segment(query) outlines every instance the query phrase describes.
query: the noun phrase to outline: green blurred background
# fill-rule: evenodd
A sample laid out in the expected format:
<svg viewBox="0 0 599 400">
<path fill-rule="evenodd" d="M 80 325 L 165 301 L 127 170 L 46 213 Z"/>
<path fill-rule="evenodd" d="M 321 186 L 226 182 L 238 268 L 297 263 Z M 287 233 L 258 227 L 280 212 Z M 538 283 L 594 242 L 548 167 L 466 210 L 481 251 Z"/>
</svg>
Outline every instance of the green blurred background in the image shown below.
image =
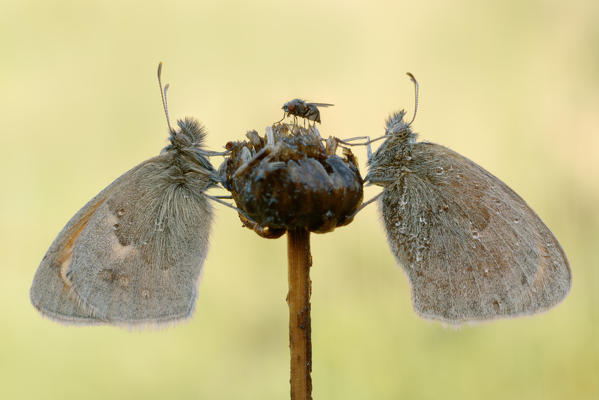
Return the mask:
<svg viewBox="0 0 599 400">
<path fill-rule="evenodd" d="M 124 171 L 159 152 L 166 143 L 167 132 L 156 80 L 156 64 L 164 61 L 171 117 L 196 116 L 209 128 L 208 147 L 215 150 L 253 128 L 260 130 L 281 117 L 281 103 L 295 97 L 336 104 L 322 113 L 321 133 L 345 137 L 382 134 L 385 116 L 400 108 L 413 109 L 413 87 L 404 72 L 412 71 L 421 83 L 420 111 L 414 126 L 423 139 L 446 145 L 489 169 L 522 195 L 555 233 L 569 256 L 574 276 L 572 292 L 560 306 L 542 315 L 451 329 L 419 319 L 412 309 L 407 280 L 391 256 L 376 207 L 369 207 L 349 226 L 326 235 L 313 235 L 313 382 L 315 399 L 599 399 L 598 261 L 599 195 L 599 3 L 595 1 L 423 1 L 303 1 L 202 2 L 180 1 L 1 1 L 0 6 L 0 80 L 2 84 L 0 130 L 5 151 L 0 159 L 2 188 L 0 238 L 1 263 L 0 296 L 0 399 L 81 398 L 288 399 L 288 362 L 286 240 L 264 240 L 241 226 L 233 211 L 219 205 L 195 314 L 186 324 L 146 331 L 101 327 L 62 326 L 40 316 L 29 303 L 28 291 L 35 270 L 55 235 L 82 205 Z M 378 192 L 368 188 L 366 199 Z M 357 149 L 361 163 L 366 153 Z"/>
</svg>

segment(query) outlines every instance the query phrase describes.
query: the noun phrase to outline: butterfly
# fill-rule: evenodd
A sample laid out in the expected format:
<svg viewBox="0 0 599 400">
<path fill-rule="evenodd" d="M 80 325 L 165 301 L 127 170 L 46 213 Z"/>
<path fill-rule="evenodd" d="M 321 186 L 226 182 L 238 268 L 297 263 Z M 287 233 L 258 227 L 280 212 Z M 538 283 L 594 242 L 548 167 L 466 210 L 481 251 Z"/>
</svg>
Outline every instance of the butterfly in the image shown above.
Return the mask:
<svg viewBox="0 0 599 400">
<path fill-rule="evenodd" d="M 178 129 L 171 129 L 166 102 L 166 87 L 162 89 L 160 64 L 158 70 L 159 83 L 170 134 L 170 144 L 157 156 L 141 163 L 122 175 L 92 199 L 72 217 L 50 246 L 36 272 L 30 292 L 31 302 L 42 314 L 62 322 L 87 324 L 106 323 L 132 325 L 173 321 L 185 318 L 192 313 L 197 295 L 197 283 L 208 248 L 208 241 L 212 219 L 212 209 L 205 191 L 219 183 L 219 177 L 206 156 L 210 153 L 203 148 L 206 132 L 196 119 L 186 118 L 177 122 Z"/>
<path fill-rule="evenodd" d="M 391 115 L 386 121 L 384 141 L 369 160 L 369 170 L 365 180 L 383 188 L 380 205 L 388 241 L 392 252 L 407 274 L 410 282 L 414 307 L 421 316 L 452 324 L 530 314 L 547 310 L 561 301 L 567 294 L 571 286 L 571 270 L 565 253 L 557 240 L 549 229 L 523 199 L 499 179 L 475 163 L 448 148 L 430 142 L 419 142 L 411 126 L 413 120 L 405 121 L 405 110 Z M 418 87 L 413 75 L 409 74 L 415 84 L 417 100 Z"/>
</svg>

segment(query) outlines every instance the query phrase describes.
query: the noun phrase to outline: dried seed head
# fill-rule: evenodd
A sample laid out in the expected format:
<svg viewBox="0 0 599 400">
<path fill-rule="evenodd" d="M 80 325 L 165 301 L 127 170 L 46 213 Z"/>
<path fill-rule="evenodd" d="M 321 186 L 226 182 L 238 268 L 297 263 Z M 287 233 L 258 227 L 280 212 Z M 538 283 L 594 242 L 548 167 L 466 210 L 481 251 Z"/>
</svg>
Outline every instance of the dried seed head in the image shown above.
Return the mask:
<svg viewBox="0 0 599 400">
<path fill-rule="evenodd" d="M 248 141 L 227 143 L 231 153 L 219 170 L 225 187 L 231 192 L 235 202 L 255 223 L 240 216 L 245 225 L 264 237 L 272 238 L 281 236 L 287 229 L 304 228 L 310 231 L 321 233 L 332 231 L 336 227 L 350 223 L 363 198 L 363 183 L 355 158 L 349 149 L 344 149 L 342 156 L 336 154 L 337 141 L 329 140 L 325 148 L 317 129 L 312 127 L 308 129 L 296 125 L 278 124 L 268 128 L 264 138 L 259 138 L 254 130 L 248 133 Z"/>
</svg>

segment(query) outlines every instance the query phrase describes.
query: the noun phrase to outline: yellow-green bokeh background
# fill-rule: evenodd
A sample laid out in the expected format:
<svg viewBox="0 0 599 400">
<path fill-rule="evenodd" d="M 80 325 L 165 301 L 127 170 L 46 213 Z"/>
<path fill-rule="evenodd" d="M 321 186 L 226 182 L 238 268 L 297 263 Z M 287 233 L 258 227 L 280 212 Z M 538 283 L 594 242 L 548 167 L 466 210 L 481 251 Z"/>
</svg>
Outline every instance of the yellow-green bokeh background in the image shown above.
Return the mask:
<svg viewBox="0 0 599 400">
<path fill-rule="evenodd" d="M 202 119 L 209 131 L 208 145 L 213 149 L 281 117 L 280 104 L 296 96 L 336 104 L 323 112 L 322 133 L 344 137 L 382 134 L 383 119 L 393 110 L 413 107 L 412 85 L 403 72 L 412 71 L 421 83 L 420 111 L 414 126 L 424 140 L 441 143 L 478 162 L 521 194 L 554 232 L 569 256 L 574 276 L 572 292 L 560 306 L 542 315 L 451 329 L 419 319 L 412 310 L 407 280 L 389 251 L 376 207 L 365 210 L 352 224 L 327 235 L 313 235 L 313 382 L 315 399 L 599 399 L 598 259 L 599 195 L 599 4 L 595 1 L 333 1 L 160 1 L 0 1 L 0 34 L 0 131 L 2 135 L 0 219 L 0 399 L 111 399 L 288 399 L 288 363 L 285 240 L 265 240 L 242 228 L 233 212 L 217 205 L 211 248 L 205 266 L 196 312 L 189 322 L 147 333 L 116 328 L 63 326 L 41 317 L 29 303 L 28 290 L 37 265 L 62 225 L 91 197 L 130 167 L 160 152 L 167 135 L 155 74 L 158 61 L 164 61 L 172 118 L 190 115 Z M 356 150 L 362 163 L 366 153 Z M 366 198 L 378 191 L 369 187 Z"/>
</svg>

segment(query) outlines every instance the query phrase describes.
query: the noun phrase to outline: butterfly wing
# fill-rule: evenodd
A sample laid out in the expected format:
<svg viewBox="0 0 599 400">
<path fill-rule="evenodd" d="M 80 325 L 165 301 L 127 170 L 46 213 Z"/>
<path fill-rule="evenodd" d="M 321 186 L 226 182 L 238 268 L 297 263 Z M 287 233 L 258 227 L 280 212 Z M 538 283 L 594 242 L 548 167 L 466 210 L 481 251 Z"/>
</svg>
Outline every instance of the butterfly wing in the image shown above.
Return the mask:
<svg viewBox="0 0 599 400">
<path fill-rule="evenodd" d="M 192 312 L 197 293 L 197 282 L 207 250 L 212 211 L 203 194 L 206 182 L 199 178 L 182 177 L 170 154 L 165 154 L 142 163 L 119 178 L 86 205 L 66 226 L 49 249 L 36 274 L 31 291 L 32 302 L 43 313 L 52 318 L 65 322 L 138 324 L 169 321 L 188 317 Z"/>
<path fill-rule="evenodd" d="M 382 200 L 382 211 L 391 249 L 407 273 L 411 284 L 414 307 L 424 317 L 454 323 L 528 314 L 548 309 L 563 299 L 568 292 L 571 284 L 570 268 L 564 252 L 555 237 L 523 199 L 497 178 L 476 164 L 447 148 L 431 143 L 416 143 L 413 147 L 413 163 L 398 173 L 396 182 L 385 187 Z"/>
<path fill-rule="evenodd" d="M 49 248 L 36 272 L 30 292 L 30 297 L 33 305 L 43 314 L 49 317 L 63 322 L 82 323 L 94 323 L 95 319 L 82 305 L 81 299 L 71 290 L 72 284 L 66 277 L 66 271 L 63 267 L 68 265 L 72 257 L 74 243 L 81 232 L 86 226 L 90 218 L 118 183 L 114 182 L 86 204 L 66 225 Z"/>
</svg>

